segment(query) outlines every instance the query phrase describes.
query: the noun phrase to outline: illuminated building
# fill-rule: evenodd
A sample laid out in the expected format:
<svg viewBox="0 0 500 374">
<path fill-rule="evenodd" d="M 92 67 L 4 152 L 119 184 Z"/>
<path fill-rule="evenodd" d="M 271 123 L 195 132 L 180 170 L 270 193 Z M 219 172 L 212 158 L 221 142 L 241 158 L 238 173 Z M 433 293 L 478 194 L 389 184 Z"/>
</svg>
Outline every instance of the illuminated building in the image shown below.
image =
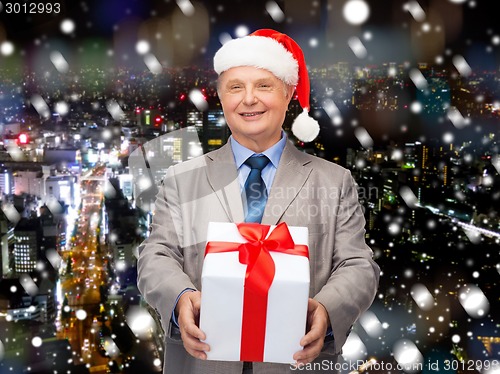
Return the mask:
<svg viewBox="0 0 500 374">
<path fill-rule="evenodd" d="M 224 144 L 225 144 L 229 136 L 229 131 L 225 121 L 223 111 L 221 110 L 209 110 L 207 113 L 207 120 L 203 127 L 203 146 L 205 153 L 219 148 Z"/>
<path fill-rule="evenodd" d="M 55 249 L 58 253 L 66 246 L 66 221 L 64 217 L 66 209 L 61 208 L 59 212 L 52 211 L 45 205 L 40 208 L 40 221 L 43 233 L 42 241 L 43 245 L 46 249 Z"/>
<path fill-rule="evenodd" d="M 37 263 L 40 259 L 40 254 L 41 250 L 40 246 L 42 233 L 39 219 L 28 219 L 22 218 L 17 224 L 14 230 L 14 247 L 13 251 L 14 261 L 14 273 L 17 274 L 28 273 L 33 271 L 37 268 Z"/>
<path fill-rule="evenodd" d="M 58 201 L 63 202 L 68 205 L 74 205 L 75 185 L 75 177 L 67 175 L 59 175 L 57 176 L 50 176 L 45 179 L 45 192 L 43 196 L 50 198 L 54 198 Z"/>
<path fill-rule="evenodd" d="M 0 200 L 4 194 L 9 195 L 14 193 L 14 185 L 13 180 L 12 173 L 9 169 L 4 169 L 0 174 Z"/>
<path fill-rule="evenodd" d="M 477 339 L 481 341 L 489 354 L 491 355 L 492 353 L 492 345 L 495 344 L 500 344 L 500 337 L 493 337 L 481 336 L 477 336 Z"/>
<path fill-rule="evenodd" d="M 1 274 L 2 278 L 8 277 L 12 273 L 13 265 L 14 234 L 14 226 L 12 222 L 5 216 L 4 212 L 0 208 L 0 262 L 2 271 Z"/>
<path fill-rule="evenodd" d="M 143 134 L 148 134 L 152 132 L 166 132 L 166 125 L 163 116 L 159 110 L 155 109 L 145 109 L 137 108 L 135 112 L 136 114 L 136 123 L 139 128 Z"/>
<path fill-rule="evenodd" d="M 19 195 L 26 194 L 41 197 L 43 194 L 43 175 L 41 170 L 16 170 L 13 175 L 14 183 L 14 194 Z"/>
<path fill-rule="evenodd" d="M 56 311 L 54 299 L 51 293 L 42 293 L 44 294 L 39 294 L 33 297 L 26 295 L 22 298 L 22 302 L 20 305 L 7 309 L 7 319 L 13 322 L 24 320 L 28 320 L 44 322 L 48 322 L 54 320 L 56 314 L 55 309 Z"/>
</svg>

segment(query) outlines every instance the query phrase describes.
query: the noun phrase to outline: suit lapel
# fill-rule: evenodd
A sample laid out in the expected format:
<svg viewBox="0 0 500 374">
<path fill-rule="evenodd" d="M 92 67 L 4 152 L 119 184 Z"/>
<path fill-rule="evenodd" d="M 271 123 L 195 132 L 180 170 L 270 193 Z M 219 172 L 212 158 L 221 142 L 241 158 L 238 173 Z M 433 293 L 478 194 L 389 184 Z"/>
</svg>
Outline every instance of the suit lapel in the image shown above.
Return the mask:
<svg viewBox="0 0 500 374">
<path fill-rule="evenodd" d="M 224 146 L 217 150 L 206 155 L 207 159 L 207 176 L 210 184 L 220 203 L 224 208 L 230 222 L 243 222 L 244 216 L 241 194 L 234 157 L 228 141 Z"/>
<path fill-rule="evenodd" d="M 304 154 L 298 150 L 289 142 L 286 143 L 273 183 L 263 216 L 262 223 L 270 225 L 276 225 L 280 220 L 284 213 L 303 187 L 313 169 L 309 165 L 310 159 Z"/>
</svg>

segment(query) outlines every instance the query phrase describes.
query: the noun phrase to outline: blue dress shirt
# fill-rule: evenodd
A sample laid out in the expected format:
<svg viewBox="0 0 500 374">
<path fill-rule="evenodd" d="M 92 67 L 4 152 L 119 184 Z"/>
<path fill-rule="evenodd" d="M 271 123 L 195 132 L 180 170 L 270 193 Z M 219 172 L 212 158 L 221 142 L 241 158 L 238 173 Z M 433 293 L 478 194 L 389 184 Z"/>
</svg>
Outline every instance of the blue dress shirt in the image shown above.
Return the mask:
<svg viewBox="0 0 500 374">
<path fill-rule="evenodd" d="M 250 172 L 251 168 L 243 163 L 250 157 L 264 155 L 268 157 L 270 161 L 262 171 L 262 178 L 266 186 L 267 191 L 269 195 L 272 184 L 287 140 L 286 134 L 282 130 L 282 135 L 280 140 L 270 148 L 258 154 L 240 144 L 231 136 L 229 141 L 232 149 L 238 173 L 238 179 L 241 191 L 244 192 L 244 186 Z"/>
</svg>

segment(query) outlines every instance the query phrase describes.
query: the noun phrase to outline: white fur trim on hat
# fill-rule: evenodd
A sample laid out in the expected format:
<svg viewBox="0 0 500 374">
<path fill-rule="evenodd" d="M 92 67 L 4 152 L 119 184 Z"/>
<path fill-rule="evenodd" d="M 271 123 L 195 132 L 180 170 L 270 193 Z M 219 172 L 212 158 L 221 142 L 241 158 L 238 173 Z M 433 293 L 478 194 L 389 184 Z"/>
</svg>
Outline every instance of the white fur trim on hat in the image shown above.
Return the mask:
<svg viewBox="0 0 500 374">
<path fill-rule="evenodd" d="M 292 133 L 300 140 L 304 142 L 310 142 L 314 140 L 318 135 L 320 130 L 319 123 L 313 118 L 309 116 L 307 111 L 305 110 L 299 114 L 292 124 Z"/>
<path fill-rule="evenodd" d="M 281 44 L 273 38 L 249 35 L 242 38 L 234 39 L 224 44 L 217 52 L 214 57 L 214 69 L 219 75 L 223 72 L 231 68 L 241 66 L 251 66 L 267 70 L 287 84 L 295 86 L 298 82 L 298 64 L 292 54 Z"/>
</svg>

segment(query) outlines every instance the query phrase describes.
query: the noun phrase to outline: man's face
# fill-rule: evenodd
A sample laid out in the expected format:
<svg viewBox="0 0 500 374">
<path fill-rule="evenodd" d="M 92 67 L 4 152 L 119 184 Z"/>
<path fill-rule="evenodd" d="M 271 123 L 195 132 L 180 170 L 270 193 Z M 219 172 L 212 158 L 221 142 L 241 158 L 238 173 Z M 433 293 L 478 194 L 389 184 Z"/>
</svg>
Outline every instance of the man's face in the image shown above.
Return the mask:
<svg viewBox="0 0 500 374">
<path fill-rule="evenodd" d="M 281 137 L 281 128 L 294 88 L 286 85 L 269 71 L 253 67 L 242 66 L 229 69 L 222 74 L 219 79 L 218 92 L 226 120 L 234 138 L 241 144 L 257 152 L 261 152 L 275 144 Z"/>
</svg>

